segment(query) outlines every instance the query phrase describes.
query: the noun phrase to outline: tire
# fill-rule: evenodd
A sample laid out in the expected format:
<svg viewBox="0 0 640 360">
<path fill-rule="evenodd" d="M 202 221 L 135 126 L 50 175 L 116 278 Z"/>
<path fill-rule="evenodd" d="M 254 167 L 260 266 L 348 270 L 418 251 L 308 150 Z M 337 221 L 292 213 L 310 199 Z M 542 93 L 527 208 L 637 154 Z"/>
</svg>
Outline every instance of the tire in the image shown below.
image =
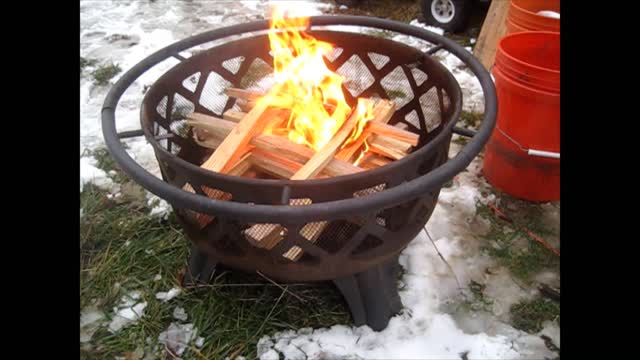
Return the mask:
<svg viewBox="0 0 640 360">
<path fill-rule="evenodd" d="M 421 8 L 425 21 L 427 24 L 441 28 L 449 32 L 458 32 L 464 30 L 469 20 L 472 8 L 472 0 L 421 0 Z"/>
<path fill-rule="evenodd" d="M 339 5 L 344 5 L 349 7 L 356 6 L 360 3 L 361 0 L 336 0 L 336 3 Z"/>
</svg>

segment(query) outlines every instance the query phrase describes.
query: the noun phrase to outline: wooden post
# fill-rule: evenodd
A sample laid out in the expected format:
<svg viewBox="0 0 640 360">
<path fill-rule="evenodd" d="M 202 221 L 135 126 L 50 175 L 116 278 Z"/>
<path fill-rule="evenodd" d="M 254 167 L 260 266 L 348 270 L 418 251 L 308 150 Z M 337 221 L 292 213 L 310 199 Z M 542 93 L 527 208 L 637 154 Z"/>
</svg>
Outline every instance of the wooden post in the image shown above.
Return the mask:
<svg viewBox="0 0 640 360">
<path fill-rule="evenodd" d="M 473 51 L 474 54 L 485 67 L 486 69 L 490 71 L 494 63 L 495 56 L 498 42 L 506 33 L 506 27 L 505 23 L 510 4 L 510 0 L 492 0 L 482 27 L 476 44 Z"/>
</svg>

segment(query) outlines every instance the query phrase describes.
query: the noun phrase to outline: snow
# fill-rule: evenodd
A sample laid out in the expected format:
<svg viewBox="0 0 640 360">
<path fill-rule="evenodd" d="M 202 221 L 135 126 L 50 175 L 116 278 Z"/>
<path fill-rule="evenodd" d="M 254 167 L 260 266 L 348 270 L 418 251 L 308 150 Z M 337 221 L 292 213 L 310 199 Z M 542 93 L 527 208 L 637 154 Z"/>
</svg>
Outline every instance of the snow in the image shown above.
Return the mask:
<svg viewBox="0 0 640 360">
<path fill-rule="evenodd" d="M 105 316 L 102 312 L 92 307 L 85 309 L 81 312 L 80 325 L 80 342 L 83 343 L 89 342 L 94 334 L 102 324 L 104 322 Z"/>
<path fill-rule="evenodd" d="M 193 324 L 183 324 L 171 323 L 166 331 L 159 334 L 158 338 L 158 342 L 165 345 L 178 356 L 182 355 L 191 342 L 195 339 L 197 332 L 197 328 L 194 328 Z"/>
<path fill-rule="evenodd" d="M 164 302 L 167 302 L 179 295 L 181 293 L 181 289 L 179 288 L 173 288 L 166 292 L 160 292 L 156 293 L 156 299 L 161 300 Z"/>
<path fill-rule="evenodd" d="M 197 348 L 201 348 L 204 344 L 204 340 L 206 340 L 202 337 L 197 337 L 195 341 L 194 340 L 194 344 Z"/>
<path fill-rule="evenodd" d="M 340 5 L 339 8 L 339 10 L 346 10 L 349 8 L 345 5 Z"/>
<path fill-rule="evenodd" d="M 162 275 L 160 274 L 158 274 L 154 276 L 153 281 L 160 281 L 162 279 Z"/>
<path fill-rule="evenodd" d="M 556 12 L 547 10 L 543 10 L 536 13 L 539 15 L 550 18 L 556 19 L 560 19 L 560 14 Z"/>
<path fill-rule="evenodd" d="M 147 302 L 138 302 L 141 296 L 140 292 L 134 291 L 122 297 L 119 305 L 113 308 L 114 315 L 108 327 L 111 332 L 114 333 L 118 332 L 120 329 L 133 323 L 144 315 L 144 310 L 147 306 Z"/>
<path fill-rule="evenodd" d="M 96 167 L 97 160 L 93 158 L 85 157 L 80 157 L 80 191 L 82 191 L 85 184 L 92 183 L 100 188 L 105 189 L 111 189 L 113 182 L 109 176 L 102 170 Z"/>
<path fill-rule="evenodd" d="M 173 317 L 178 320 L 185 321 L 187 320 L 188 316 L 186 313 L 184 308 L 180 307 L 176 307 L 173 312 Z"/>
</svg>

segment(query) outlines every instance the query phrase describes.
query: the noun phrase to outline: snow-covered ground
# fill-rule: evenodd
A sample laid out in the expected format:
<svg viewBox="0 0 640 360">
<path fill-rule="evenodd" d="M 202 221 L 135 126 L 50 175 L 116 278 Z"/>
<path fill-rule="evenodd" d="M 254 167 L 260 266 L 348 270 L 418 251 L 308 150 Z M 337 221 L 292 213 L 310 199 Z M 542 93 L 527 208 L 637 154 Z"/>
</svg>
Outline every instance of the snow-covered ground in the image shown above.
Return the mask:
<svg viewBox="0 0 640 360">
<path fill-rule="evenodd" d="M 344 323 L 328 329 L 303 329 L 275 334 L 260 340 L 258 352 L 262 359 L 278 359 L 281 354 L 290 359 L 321 358 L 365 358 L 476 359 L 533 359 L 552 358 L 556 355 L 547 349 L 541 338 L 515 329 L 507 323 L 509 307 L 522 299 L 531 298 L 534 294 L 519 287 L 503 269 L 487 273 L 485 269 L 495 267 L 493 260 L 481 252 L 475 236 L 489 225 L 475 218 L 476 201 L 490 201 L 479 193 L 481 179 L 476 176 L 481 163 L 477 158 L 466 171 L 457 176 L 452 187 L 443 189 L 437 206 L 426 228 L 438 248 L 451 265 L 456 277 L 439 257 L 425 232 L 418 236 L 402 254 L 400 261 L 405 270 L 401 286 L 401 296 L 405 309 L 392 319 L 387 329 L 378 333 L 365 326 L 356 328 Z M 267 15 L 267 3 L 263 1 L 136 1 L 82 0 L 81 4 L 80 55 L 86 58 L 97 59 L 100 64 L 116 63 L 125 71 L 153 52 L 183 38 L 211 29 L 263 18 Z M 109 86 L 96 86 L 88 74 L 90 67 L 81 78 L 80 122 L 81 185 L 92 182 L 117 194 L 119 187 L 107 173 L 97 167 L 90 151 L 104 146 L 100 123 L 100 109 Z M 178 61 L 168 60 L 156 66 L 135 82 L 123 96 L 116 112 L 118 130 L 139 129 L 139 110 L 144 88 Z M 456 58 L 445 53 L 437 53 L 439 58 L 458 80 L 463 90 L 465 110 L 483 111 L 483 98 L 477 81 Z M 455 304 L 469 297 L 468 290 L 458 288 L 458 282 L 464 287 L 472 280 L 488 284 L 484 294 L 495 300 L 490 311 L 457 310 Z M 131 155 L 149 171 L 159 176 L 159 171 L 151 148 L 142 137 L 126 140 Z M 113 312 L 121 315 L 113 330 L 144 316 L 144 303 L 136 303 L 134 295 Z M 327 10 L 329 5 L 311 1 L 280 1 L 307 15 L 319 14 Z M 94 328 L 90 326 L 104 315 L 88 308 L 83 314 L 81 325 L 86 325 L 89 339 Z M 177 331 L 187 331 L 190 339 L 196 337 L 195 330 L 174 324 L 161 338 L 168 343 Z M 540 333 L 548 335 L 559 347 L 559 327 L 550 321 Z M 392 39 L 425 49 L 426 45 L 410 37 L 395 34 Z M 152 213 L 161 215 L 170 210 L 166 203 L 162 203 Z M 168 300 L 174 295 L 171 291 L 157 295 Z M 452 155 L 459 151 L 459 145 L 451 144 Z M 425 27 L 414 20 L 412 25 Z M 556 273 L 551 278 L 558 281 Z"/>
</svg>

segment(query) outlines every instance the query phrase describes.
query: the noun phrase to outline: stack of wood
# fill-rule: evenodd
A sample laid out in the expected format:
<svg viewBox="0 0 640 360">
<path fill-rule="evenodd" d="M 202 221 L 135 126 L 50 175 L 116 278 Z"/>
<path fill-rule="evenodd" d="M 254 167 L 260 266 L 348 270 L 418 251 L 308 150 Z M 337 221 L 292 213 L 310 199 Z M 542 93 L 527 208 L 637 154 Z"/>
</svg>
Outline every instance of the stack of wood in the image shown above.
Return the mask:
<svg viewBox="0 0 640 360">
<path fill-rule="evenodd" d="M 201 166 L 209 170 L 236 176 L 255 177 L 259 172 L 271 178 L 301 180 L 348 175 L 384 165 L 404 157 L 418 144 L 419 136 L 400 126 L 393 126 L 388 124 L 395 110 L 394 102 L 382 99 L 375 102 L 370 99 L 364 99 L 373 105 L 373 119 L 368 121 L 359 137 L 345 146 L 344 143 L 354 131 L 358 118 L 354 110 L 329 142 L 318 151 L 291 141 L 286 137 L 266 134 L 265 129 L 283 128 L 289 116 L 289 110 L 270 106 L 257 101 L 263 94 L 228 87 L 225 92 L 228 96 L 236 98 L 241 111 L 228 109 L 221 118 L 194 112 L 186 117 L 187 124 L 192 126 L 194 139 L 199 145 L 216 150 Z M 245 235 L 254 246 L 270 249 L 283 239 L 285 230 L 279 224 L 254 224 L 245 231 Z M 326 226 L 327 222 L 308 223 L 299 233 L 311 242 L 315 242 Z M 231 194 L 205 187 L 203 191 L 208 197 L 227 201 L 231 199 Z M 296 246 L 283 255 L 294 262 L 302 256 L 302 249 Z M 210 215 L 198 214 L 197 222 L 203 228 L 214 219 Z M 311 204 L 311 199 L 295 199 L 289 205 L 302 206 Z M 356 167 L 355 162 L 365 148 L 365 139 L 368 149 Z M 195 192 L 191 186 L 186 185 L 185 190 Z"/>
</svg>

